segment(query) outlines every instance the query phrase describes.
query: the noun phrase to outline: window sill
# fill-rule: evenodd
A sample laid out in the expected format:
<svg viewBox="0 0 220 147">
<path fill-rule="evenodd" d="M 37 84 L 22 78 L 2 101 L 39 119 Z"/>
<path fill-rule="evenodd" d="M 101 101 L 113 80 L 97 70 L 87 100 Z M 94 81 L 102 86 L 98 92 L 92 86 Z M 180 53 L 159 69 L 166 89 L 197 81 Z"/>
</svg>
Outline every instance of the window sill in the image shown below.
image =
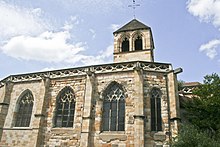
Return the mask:
<svg viewBox="0 0 220 147">
<path fill-rule="evenodd" d="M 137 50 L 127 51 L 114 53 L 112 54 L 124 54 L 129 53 L 140 52 L 152 50 L 151 48 L 147 49 Z"/>
<path fill-rule="evenodd" d="M 166 140 L 166 134 L 164 132 L 160 131 L 156 132 L 155 132 L 153 136 L 154 140 L 158 141 L 162 141 L 162 142 Z"/>
<path fill-rule="evenodd" d="M 29 127 L 15 127 L 11 128 L 2 128 L 5 130 L 33 130 L 33 128 Z"/>
<path fill-rule="evenodd" d="M 80 139 L 80 132 L 78 131 L 77 133 L 76 129 L 71 127 L 72 128 L 65 128 L 59 127 L 61 128 L 56 127 L 58 128 L 52 128 L 50 132 L 52 134 L 56 136 L 58 135 L 58 136 L 66 138 L 66 137 L 69 138 L 69 137 L 73 139 Z"/>
<path fill-rule="evenodd" d="M 57 128 L 53 128 L 51 129 L 51 133 L 58 134 L 71 134 L 69 135 L 74 134 L 76 133 L 75 129 L 71 127 L 72 128 L 67 128 L 63 127 L 65 128 L 59 127 L 55 127 Z"/>
<path fill-rule="evenodd" d="M 105 142 L 109 142 L 115 140 L 126 141 L 127 139 L 127 134 L 126 136 L 125 131 L 105 131 L 101 133 L 100 134 L 99 136 L 101 140 Z"/>
</svg>

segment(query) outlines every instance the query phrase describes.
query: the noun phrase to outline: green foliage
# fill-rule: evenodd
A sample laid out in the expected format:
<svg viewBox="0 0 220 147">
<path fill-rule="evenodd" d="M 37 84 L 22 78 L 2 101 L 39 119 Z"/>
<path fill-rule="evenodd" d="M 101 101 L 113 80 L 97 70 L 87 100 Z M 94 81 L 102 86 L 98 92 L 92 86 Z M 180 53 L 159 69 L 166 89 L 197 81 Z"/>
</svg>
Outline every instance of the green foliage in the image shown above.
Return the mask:
<svg viewBox="0 0 220 147">
<path fill-rule="evenodd" d="M 184 126 L 182 126 L 181 130 L 178 136 L 174 139 L 173 146 L 176 147 L 220 147 L 220 78 L 218 74 L 211 74 L 213 75 L 208 75 L 204 77 L 204 84 L 202 84 L 197 88 L 193 91 L 194 97 L 189 101 L 185 103 L 185 107 L 187 112 L 187 118 L 189 122 L 189 124 Z"/>
<path fill-rule="evenodd" d="M 183 88 L 183 84 L 186 83 L 182 80 L 179 80 L 178 83 L 178 91 L 182 90 Z"/>
<path fill-rule="evenodd" d="M 186 104 L 186 109 L 188 113 L 188 118 L 189 122 L 196 126 L 200 129 L 208 132 L 211 138 L 212 137 L 218 137 L 219 132 L 220 128 L 220 78 L 217 74 L 213 74 L 211 75 L 207 75 L 204 80 L 204 84 L 200 85 L 197 89 L 195 89 L 193 93 L 195 96 L 192 100 L 187 103 Z"/>
<path fill-rule="evenodd" d="M 182 126 L 181 129 L 180 134 L 174 140 L 172 147 L 220 147 L 220 142 L 217 141 L 209 137 L 209 135 L 205 132 L 201 132 L 203 131 L 199 130 L 195 127 L 191 125 L 184 125 L 186 126 Z"/>
</svg>

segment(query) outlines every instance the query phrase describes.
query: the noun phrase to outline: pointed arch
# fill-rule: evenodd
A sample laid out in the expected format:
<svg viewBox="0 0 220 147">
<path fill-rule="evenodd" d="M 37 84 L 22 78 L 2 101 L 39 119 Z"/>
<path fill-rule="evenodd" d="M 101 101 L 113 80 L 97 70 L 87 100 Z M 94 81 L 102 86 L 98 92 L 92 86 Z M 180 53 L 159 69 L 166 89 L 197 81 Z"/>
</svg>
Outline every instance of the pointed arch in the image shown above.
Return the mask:
<svg viewBox="0 0 220 147">
<path fill-rule="evenodd" d="M 15 127 L 29 127 L 31 119 L 33 106 L 34 100 L 32 93 L 32 92 L 28 89 L 26 90 L 22 93 L 18 99 L 17 104 L 17 111 L 15 119 Z"/>
<path fill-rule="evenodd" d="M 122 42 L 122 52 L 128 52 L 129 50 L 129 39 L 126 37 L 125 37 Z"/>
<path fill-rule="evenodd" d="M 124 131 L 125 125 L 125 92 L 121 85 L 114 81 L 110 83 L 104 91 L 103 94 L 103 106 L 102 125 L 102 130 L 105 131 Z"/>
<path fill-rule="evenodd" d="M 158 88 L 154 88 L 156 87 L 152 88 L 150 95 L 151 99 L 150 98 L 151 108 L 151 131 L 162 131 L 162 124 L 161 109 L 161 90 Z"/>
<path fill-rule="evenodd" d="M 68 87 L 63 88 L 59 93 L 56 99 L 56 106 L 55 113 L 54 126 L 57 127 L 73 127 L 74 116 L 75 108 L 75 96 L 72 88 L 68 86 Z"/>
<path fill-rule="evenodd" d="M 139 50 L 143 50 L 143 34 L 140 32 L 139 31 L 135 32 L 132 36 L 132 38 L 134 46 L 133 46 L 135 51 Z"/>
<path fill-rule="evenodd" d="M 135 39 L 135 50 L 143 50 L 143 43 L 142 38 L 143 37 L 139 36 Z"/>
<path fill-rule="evenodd" d="M 120 38 L 119 40 L 120 52 L 128 52 L 130 49 L 130 43 L 129 38 L 130 40 L 130 35 L 127 33 L 123 33 Z"/>
</svg>

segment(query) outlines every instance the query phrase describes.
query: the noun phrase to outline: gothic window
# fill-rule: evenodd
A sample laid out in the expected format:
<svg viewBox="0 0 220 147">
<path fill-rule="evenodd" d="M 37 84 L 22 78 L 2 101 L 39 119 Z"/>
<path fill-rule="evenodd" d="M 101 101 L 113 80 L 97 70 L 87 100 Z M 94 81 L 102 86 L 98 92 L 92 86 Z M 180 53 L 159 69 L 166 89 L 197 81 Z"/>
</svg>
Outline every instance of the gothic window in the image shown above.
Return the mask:
<svg viewBox="0 0 220 147">
<path fill-rule="evenodd" d="M 155 88 L 153 88 L 151 92 L 151 131 L 162 131 L 162 125 L 161 110 L 161 91 L 159 89 Z"/>
<path fill-rule="evenodd" d="M 129 40 L 126 38 L 125 38 L 122 43 L 122 52 L 128 52 L 129 50 Z"/>
<path fill-rule="evenodd" d="M 118 83 L 114 82 L 112 82 L 106 89 L 103 95 L 104 97 L 103 107 L 102 126 L 103 127 L 102 130 L 105 131 L 124 131 L 125 125 L 125 96 L 124 92 L 122 88 Z"/>
<path fill-rule="evenodd" d="M 57 98 L 56 100 L 56 104 L 55 121 L 55 127 L 73 127 L 74 116 L 75 106 L 75 96 L 72 89 L 70 87 L 66 87 L 59 93 Z"/>
<path fill-rule="evenodd" d="M 142 50 L 143 49 L 142 44 L 142 39 L 139 35 L 135 40 L 135 50 Z"/>
<path fill-rule="evenodd" d="M 33 105 L 34 99 L 32 94 L 29 90 L 25 92 L 21 98 L 18 103 L 18 111 L 16 115 L 15 123 L 15 127 L 29 127 L 32 114 Z"/>
</svg>

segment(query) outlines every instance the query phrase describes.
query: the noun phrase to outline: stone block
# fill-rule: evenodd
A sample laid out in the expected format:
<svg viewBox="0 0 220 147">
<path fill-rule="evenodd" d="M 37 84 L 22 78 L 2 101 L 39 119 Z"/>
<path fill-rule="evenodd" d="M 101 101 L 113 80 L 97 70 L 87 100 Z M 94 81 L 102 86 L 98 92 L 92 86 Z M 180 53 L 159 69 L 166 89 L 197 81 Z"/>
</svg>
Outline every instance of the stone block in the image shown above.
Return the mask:
<svg viewBox="0 0 220 147">
<path fill-rule="evenodd" d="M 99 137 L 102 141 L 107 142 L 115 140 L 119 140 L 123 141 L 127 140 L 127 135 L 123 134 L 115 133 L 101 133 L 99 136 Z"/>
<path fill-rule="evenodd" d="M 165 141 L 166 139 L 166 135 L 162 132 L 158 132 L 154 134 L 154 140 L 157 141 Z"/>
</svg>

